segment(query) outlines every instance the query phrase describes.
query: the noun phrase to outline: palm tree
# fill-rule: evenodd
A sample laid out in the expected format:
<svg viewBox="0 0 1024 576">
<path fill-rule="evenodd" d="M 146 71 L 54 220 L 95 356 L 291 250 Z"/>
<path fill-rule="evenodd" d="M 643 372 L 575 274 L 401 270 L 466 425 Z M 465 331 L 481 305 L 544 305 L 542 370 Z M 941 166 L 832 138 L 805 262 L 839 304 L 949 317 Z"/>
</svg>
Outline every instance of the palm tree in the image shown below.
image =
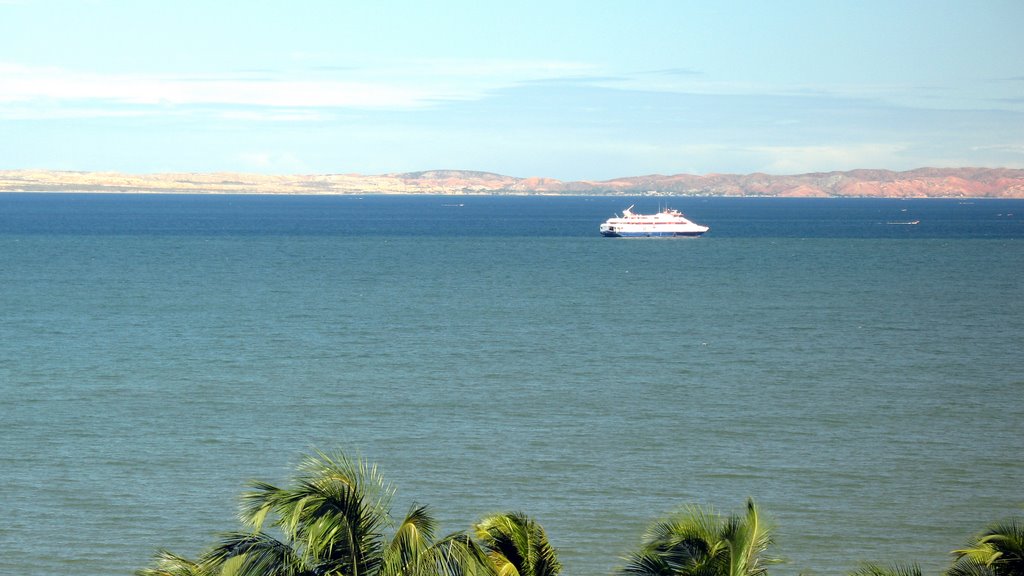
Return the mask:
<svg viewBox="0 0 1024 576">
<path fill-rule="evenodd" d="M 1024 525 L 1017 517 L 1007 521 L 995 523 L 969 541 L 967 548 L 953 551 L 955 557 L 953 566 L 947 571 L 947 576 L 1024 576 Z"/>
<path fill-rule="evenodd" d="M 353 460 L 340 452 L 330 455 L 318 452 L 302 461 L 290 486 L 281 488 L 264 482 L 253 482 L 251 491 L 243 494 L 240 518 L 251 530 L 226 534 L 219 543 L 193 563 L 187 561 L 182 565 L 194 567 L 194 572 L 160 571 L 164 565 L 177 567 L 173 561 L 164 562 L 158 557 L 156 569 L 139 571 L 137 576 L 474 576 L 487 574 L 486 559 L 467 537 L 457 534 L 434 542 L 435 521 L 425 506 L 413 506 L 387 539 L 384 532 L 393 525 L 390 515 L 390 501 L 394 491 L 375 468 L 361 459 Z M 280 538 L 270 534 L 264 529 L 272 529 Z"/>
<path fill-rule="evenodd" d="M 490 561 L 497 576 L 558 576 L 561 570 L 556 551 L 550 543 L 542 526 L 524 514 L 518 512 L 496 514 L 484 518 L 474 526 L 475 534 Z"/>
<path fill-rule="evenodd" d="M 711 509 L 694 506 L 686 507 L 649 527 L 640 548 L 625 559 L 627 563 L 620 573 L 624 576 L 764 576 L 767 572 L 765 565 L 771 561 L 762 556 L 771 543 L 770 529 L 759 515 L 757 508 L 752 499 L 747 501 L 746 512 L 743 516 L 721 517 Z"/>
</svg>

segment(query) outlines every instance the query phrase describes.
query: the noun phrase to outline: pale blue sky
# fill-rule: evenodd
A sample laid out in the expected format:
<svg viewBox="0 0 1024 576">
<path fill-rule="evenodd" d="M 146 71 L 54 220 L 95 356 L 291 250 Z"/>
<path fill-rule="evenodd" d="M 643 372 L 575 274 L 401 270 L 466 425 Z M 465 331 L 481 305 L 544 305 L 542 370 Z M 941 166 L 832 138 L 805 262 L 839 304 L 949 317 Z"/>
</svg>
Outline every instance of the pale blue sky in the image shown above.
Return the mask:
<svg viewBox="0 0 1024 576">
<path fill-rule="evenodd" d="M 865 168 L 908 169 L 923 166 L 1024 166 L 1024 0 L 906 1 L 532 1 L 502 2 L 294 1 L 0 0 L 0 168 L 143 171 L 242 171 L 272 173 L 379 173 L 451 168 L 566 179 L 600 179 L 654 173 L 766 172 L 780 174 Z"/>
</svg>

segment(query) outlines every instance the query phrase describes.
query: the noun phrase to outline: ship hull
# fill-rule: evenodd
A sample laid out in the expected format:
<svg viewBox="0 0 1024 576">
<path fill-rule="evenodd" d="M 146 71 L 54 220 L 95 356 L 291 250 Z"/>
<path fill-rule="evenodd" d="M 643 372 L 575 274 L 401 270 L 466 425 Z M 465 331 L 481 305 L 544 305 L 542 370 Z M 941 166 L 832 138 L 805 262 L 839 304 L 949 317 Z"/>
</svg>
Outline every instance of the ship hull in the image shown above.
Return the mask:
<svg viewBox="0 0 1024 576">
<path fill-rule="evenodd" d="M 692 237 L 696 237 L 701 236 L 705 232 L 646 232 L 602 231 L 601 234 L 606 237 Z"/>
</svg>

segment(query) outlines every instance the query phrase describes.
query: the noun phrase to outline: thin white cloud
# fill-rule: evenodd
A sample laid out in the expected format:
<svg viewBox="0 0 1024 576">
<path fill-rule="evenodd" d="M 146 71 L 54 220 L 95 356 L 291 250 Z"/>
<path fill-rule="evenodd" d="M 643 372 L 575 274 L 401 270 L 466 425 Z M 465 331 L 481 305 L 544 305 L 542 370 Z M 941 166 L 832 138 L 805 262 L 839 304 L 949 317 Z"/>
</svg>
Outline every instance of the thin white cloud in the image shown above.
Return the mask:
<svg viewBox="0 0 1024 576">
<path fill-rule="evenodd" d="M 703 174 L 710 172 L 761 172 L 773 174 L 799 174 L 830 170 L 842 170 L 881 166 L 900 168 L 912 168 L 918 165 L 912 155 L 912 147 L 901 143 L 873 143 L 795 146 L 740 146 L 715 143 L 703 143 L 668 145 L 658 145 L 642 142 L 621 140 L 617 141 L 597 141 L 574 146 L 573 152 L 582 152 L 587 156 L 608 159 L 603 168 L 614 172 L 609 177 L 643 174 L 659 172 L 680 173 Z M 567 152 L 560 149 L 554 156 Z M 611 168 L 615 164 L 622 164 L 617 168 Z"/>
<path fill-rule="evenodd" d="M 893 166 L 893 160 L 908 152 L 908 145 L 897 143 L 862 143 L 850 145 L 767 146 L 746 148 L 754 157 L 759 158 L 758 163 L 764 168 L 760 171 L 779 174 L 796 174 L 818 171 L 827 166 L 831 170 L 843 170 L 859 168 L 867 166 Z"/>
<path fill-rule="evenodd" d="M 741 80 L 702 72 L 682 73 L 671 70 L 658 70 L 640 72 L 595 80 L 592 85 L 622 90 L 715 96 L 812 97 L 873 102 L 885 105 L 924 109 L 954 109 L 970 110 L 989 109 L 1024 110 L 1024 100 L 1014 97 L 1019 93 L 1018 86 L 1011 82 L 996 86 L 953 80 L 941 85 L 926 85 L 907 83 L 778 82 Z"/>
<path fill-rule="evenodd" d="M 218 117 L 227 120 L 263 122 L 321 122 L 333 119 L 332 115 L 315 110 L 303 109 L 260 109 L 258 110 L 228 110 L 217 113 Z"/>
<path fill-rule="evenodd" d="M 569 63 L 510 61 L 440 60 L 419 61 L 360 68 L 337 68 L 317 74 L 263 74 L 254 78 L 243 74 L 178 76 L 163 74 L 108 74 L 0 63 L 0 115 L 10 118 L 16 105 L 21 105 L 22 113 L 34 107 L 49 114 L 56 110 L 79 111 L 86 115 L 100 115 L 104 109 L 111 110 L 127 106 L 158 107 L 194 106 L 221 106 L 305 109 L 353 108 L 368 109 L 417 109 L 435 105 L 440 102 L 482 99 L 489 92 L 522 82 L 582 73 L 585 67 Z M 317 119 L 313 116 L 293 116 L 292 120 Z"/>
<path fill-rule="evenodd" d="M 84 106 L 63 107 L 57 108 L 38 105 L 21 104 L 5 105 L 0 101 L 0 120 L 31 120 L 46 119 L 50 120 L 104 118 L 137 118 L 151 115 L 151 113 L 144 110 L 134 109 L 119 109 Z M 165 112 L 165 114 L 175 114 L 172 112 Z"/>
<path fill-rule="evenodd" d="M 1005 144 L 982 146 L 977 146 L 971 147 L 971 151 L 982 152 L 999 152 L 1016 155 L 1024 156 L 1024 143 L 1009 143 Z"/>
<path fill-rule="evenodd" d="M 29 68 L 9 65 L 0 67 L 4 80 L 0 87 L 0 102 L 32 102 L 47 101 L 61 103 L 84 101 L 101 101 L 113 104 L 172 105 L 204 105 L 217 104 L 288 107 L 411 107 L 422 106 L 434 100 L 454 98 L 460 96 L 436 87 L 361 82 L 292 80 L 248 80 L 243 78 L 193 77 L 186 79 L 171 76 L 82 73 L 50 68 Z"/>
</svg>

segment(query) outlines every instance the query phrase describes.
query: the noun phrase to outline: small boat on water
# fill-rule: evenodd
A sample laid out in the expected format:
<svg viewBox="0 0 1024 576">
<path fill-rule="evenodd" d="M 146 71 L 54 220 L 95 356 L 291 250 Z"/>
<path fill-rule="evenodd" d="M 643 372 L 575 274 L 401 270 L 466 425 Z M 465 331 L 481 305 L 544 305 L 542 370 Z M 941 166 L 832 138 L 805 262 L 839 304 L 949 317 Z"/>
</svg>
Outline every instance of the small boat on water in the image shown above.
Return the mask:
<svg viewBox="0 0 1024 576">
<path fill-rule="evenodd" d="M 918 225 L 920 222 L 920 220 L 913 220 L 909 221 L 890 221 L 886 224 L 893 225 Z"/>
<path fill-rule="evenodd" d="M 655 214 L 646 215 L 632 212 L 632 205 L 623 212 L 621 217 L 616 215 L 600 225 L 600 233 L 607 237 L 664 237 L 683 236 L 694 237 L 699 236 L 708 231 L 709 227 L 698 224 L 689 220 L 678 210 L 666 208 Z"/>
</svg>

